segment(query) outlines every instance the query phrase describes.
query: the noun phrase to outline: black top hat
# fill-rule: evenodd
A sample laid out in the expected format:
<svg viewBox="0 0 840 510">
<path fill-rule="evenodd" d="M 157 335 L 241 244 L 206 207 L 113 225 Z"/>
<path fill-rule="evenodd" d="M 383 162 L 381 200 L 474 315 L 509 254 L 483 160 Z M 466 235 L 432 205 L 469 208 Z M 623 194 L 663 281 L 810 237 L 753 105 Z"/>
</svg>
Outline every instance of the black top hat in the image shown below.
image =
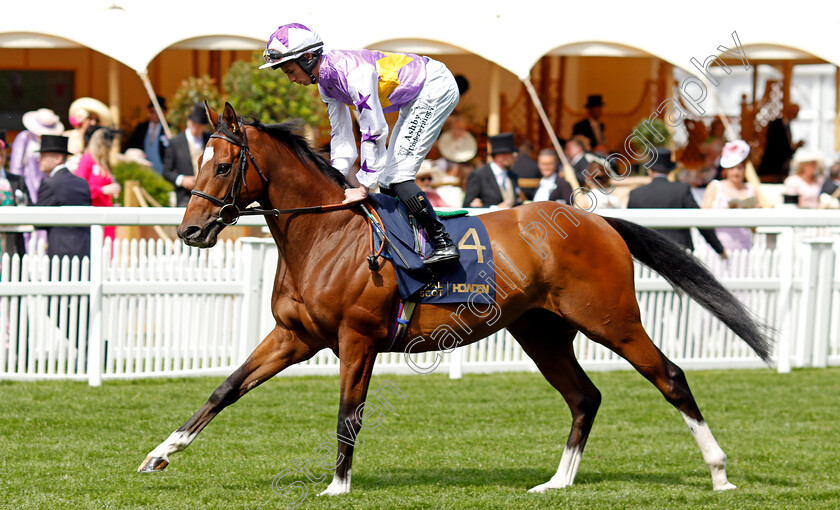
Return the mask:
<svg viewBox="0 0 840 510">
<path fill-rule="evenodd" d="M 166 101 L 164 97 L 160 96 L 156 96 L 157 101 L 162 111 L 166 111 L 167 109 Z M 147 108 L 153 108 L 154 106 L 153 102 L 150 101 L 147 106 Z"/>
<path fill-rule="evenodd" d="M 470 84 L 466 77 L 460 74 L 455 76 L 455 80 L 459 91 L 459 95 L 464 95 L 468 91 Z"/>
<path fill-rule="evenodd" d="M 603 106 L 603 102 L 602 95 L 598 94 L 594 95 L 588 95 L 587 99 L 587 103 L 585 104 L 585 108 L 596 107 Z"/>
<path fill-rule="evenodd" d="M 41 142 L 39 152 L 42 153 L 54 153 L 71 154 L 68 150 L 68 137 L 57 135 L 41 135 Z"/>
<path fill-rule="evenodd" d="M 188 120 L 198 124 L 209 124 L 209 121 L 204 104 L 198 102 L 194 104 L 193 109 L 189 115 Z"/>
<path fill-rule="evenodd" d="M 655 148 L 656 160 L 650 165 L 648 167 L 652 172 L 667 174 L 676 167 L 676 163 L 672 161 L 672 154 L 670 150 L 663 148 Z"/>
<path fill-rule="evenodd" d="M 488 137 L 491 148 L 490 154 L 493 155 L 507 153 L 513 153 L 518 152 L 514 142 L 514 134 L 509 132 L 510 133 L 501 133 L 497 135 Z"/>
</svg>

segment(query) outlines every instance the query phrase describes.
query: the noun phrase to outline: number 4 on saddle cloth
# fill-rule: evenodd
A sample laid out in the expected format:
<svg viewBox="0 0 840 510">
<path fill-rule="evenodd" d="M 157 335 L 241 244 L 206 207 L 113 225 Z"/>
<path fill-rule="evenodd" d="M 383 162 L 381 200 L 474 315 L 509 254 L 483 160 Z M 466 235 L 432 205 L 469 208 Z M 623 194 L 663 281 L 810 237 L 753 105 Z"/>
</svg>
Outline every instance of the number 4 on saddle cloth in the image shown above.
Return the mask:
<svg viewBox="0 0 840 510">
<path fill-rule="evenodd" d="M 367 198 L 380 217 L 388 237 L 394 246 L 386 244 L 383 256 L 392 261 L 397 275 L 400 297 L 404 301 L 408 300 L 426 303 L 465 303 L 471 294 L 486 294 L 480 300 L 495 300 L 495 275 L 492 250 L 487 232 L 482 222 L 476 217 L 465 216 L 449 218 L 439 215 L 450 235 L 457 244 L 461 254 L 459 261 L 439 268 L 434 275 L 423 263 L 423 259 L 433 253 L 433 247 L 422 229 L 412 228 L 406 207 L 396 199 L 383 194 L 372 194 Z M 376 244 L 383 242 L 380 234 L 374 227 Z M 394 249 L 399 250 L 399 255 L 390 252 Z"/>
</svg>

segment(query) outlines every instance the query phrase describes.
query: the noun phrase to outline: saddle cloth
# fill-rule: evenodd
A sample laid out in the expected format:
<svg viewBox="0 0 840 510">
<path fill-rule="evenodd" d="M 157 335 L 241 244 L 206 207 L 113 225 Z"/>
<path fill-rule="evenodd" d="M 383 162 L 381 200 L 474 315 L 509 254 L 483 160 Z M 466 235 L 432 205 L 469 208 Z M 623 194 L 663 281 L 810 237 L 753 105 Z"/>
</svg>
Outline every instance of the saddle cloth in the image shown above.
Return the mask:
<svg viewBox="0 0 840 510">
<path fill-rule="evenodd" d="M 423 259 L 433 253 L 433 248 L 424 231 L 420 230 L 419 247 L 409 220 L 407 209 L 400 201 L 383 194 L 371 194 L 368 199 L 382 220 L 387 236 L 395 246 L 386 245 L 382 255 L 392 261 L 397 275 L 401 299 L 429 303 L 466 303 L 471 294 L 485 294 L 478 298 L 478 307 L 495 299 L 495 275 L 492 251 L 488 234 L 482 222 L 476 217 L 466 216 L 443 220 L 447 231 L 460 250 L 461 255 L 458 262 L 440 267 L 439 274 L 434 274 L 423 263 Z M 376 243 L 383 242 L 378 231 L 374 227 Z M 391 251 L 397 249 L 408 264 L 404 264 L 400 256 Z"/>
</svg>

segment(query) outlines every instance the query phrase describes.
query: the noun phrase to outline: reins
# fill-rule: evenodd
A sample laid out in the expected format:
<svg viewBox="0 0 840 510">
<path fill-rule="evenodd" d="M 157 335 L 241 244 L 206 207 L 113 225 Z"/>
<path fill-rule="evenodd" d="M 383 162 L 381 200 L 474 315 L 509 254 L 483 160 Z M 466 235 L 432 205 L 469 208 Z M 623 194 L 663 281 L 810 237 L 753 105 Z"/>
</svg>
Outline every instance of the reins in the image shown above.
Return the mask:
<svg viewBox="0 0 840 510">
<path fill-rule="evenodd" d="M 249 159 L 265 185 L 268 181 L 251 152 L 248 143 L 245 129 L 243 127 L 241 137 L 237 136 L 229 130 L 226 124 L 220 123 L 219 132 L 213 133 L 210 137 L 224 140 L 240 148 L 240 152 L 237 164 L 236 173 L 231 187 L 222 199 L 198 190 L 192 190 L 191 194 L 209 201 L 220 208 L 216 221 L 228 226 L 236 224 L 240 216 L 253 215 L 276 216 L 283 214 L 314 213 L 346 209 L 359 205 L 363 211 L 368 227 L 370 239 L 370 253 L 368 257 L 369 266 L 371 270 L 378 270 L 380 266 L 377 259 L 382 253 L 385 243 L 391 241 L 387 238 L 382 226 L 382 222 L 374 208 L 367 208 L 364 203 L 343 203 L 284 209 L 266 209 L 255 207 L 251 207 L 240 210 L 236 203 L 240 188 L 244 184 L 247 192 L 247 182 L 245 178 Z M 383 239 L 378 250 L 374 250 L 374 222 Z M 235 139 L 241 138 L 241 142 Z"/>
</svg>

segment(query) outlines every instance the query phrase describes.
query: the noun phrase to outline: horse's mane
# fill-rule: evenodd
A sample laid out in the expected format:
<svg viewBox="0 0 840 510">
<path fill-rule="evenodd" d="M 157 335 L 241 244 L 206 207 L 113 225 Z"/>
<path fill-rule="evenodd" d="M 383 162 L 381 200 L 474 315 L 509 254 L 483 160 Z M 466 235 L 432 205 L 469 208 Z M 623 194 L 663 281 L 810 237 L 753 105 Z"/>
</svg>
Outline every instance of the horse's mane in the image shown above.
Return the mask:
<svg viewBox="0 0 840 510">
<path fill-rule="evenodd" d="M 304 163 L 310 163 L 331 180 L 344 188 L 350 187 L 343 174 L 333 167 L 328 160 L 312 147 L 300 133 L 301 126 L 299 121 L 290 121 L 274 124 L 264 124 L 257 119 L 249 118 L 240 118 L 242 124 L 249 125 L 267 134 L 273 138 L 283 143 Z"/>
</svg>

